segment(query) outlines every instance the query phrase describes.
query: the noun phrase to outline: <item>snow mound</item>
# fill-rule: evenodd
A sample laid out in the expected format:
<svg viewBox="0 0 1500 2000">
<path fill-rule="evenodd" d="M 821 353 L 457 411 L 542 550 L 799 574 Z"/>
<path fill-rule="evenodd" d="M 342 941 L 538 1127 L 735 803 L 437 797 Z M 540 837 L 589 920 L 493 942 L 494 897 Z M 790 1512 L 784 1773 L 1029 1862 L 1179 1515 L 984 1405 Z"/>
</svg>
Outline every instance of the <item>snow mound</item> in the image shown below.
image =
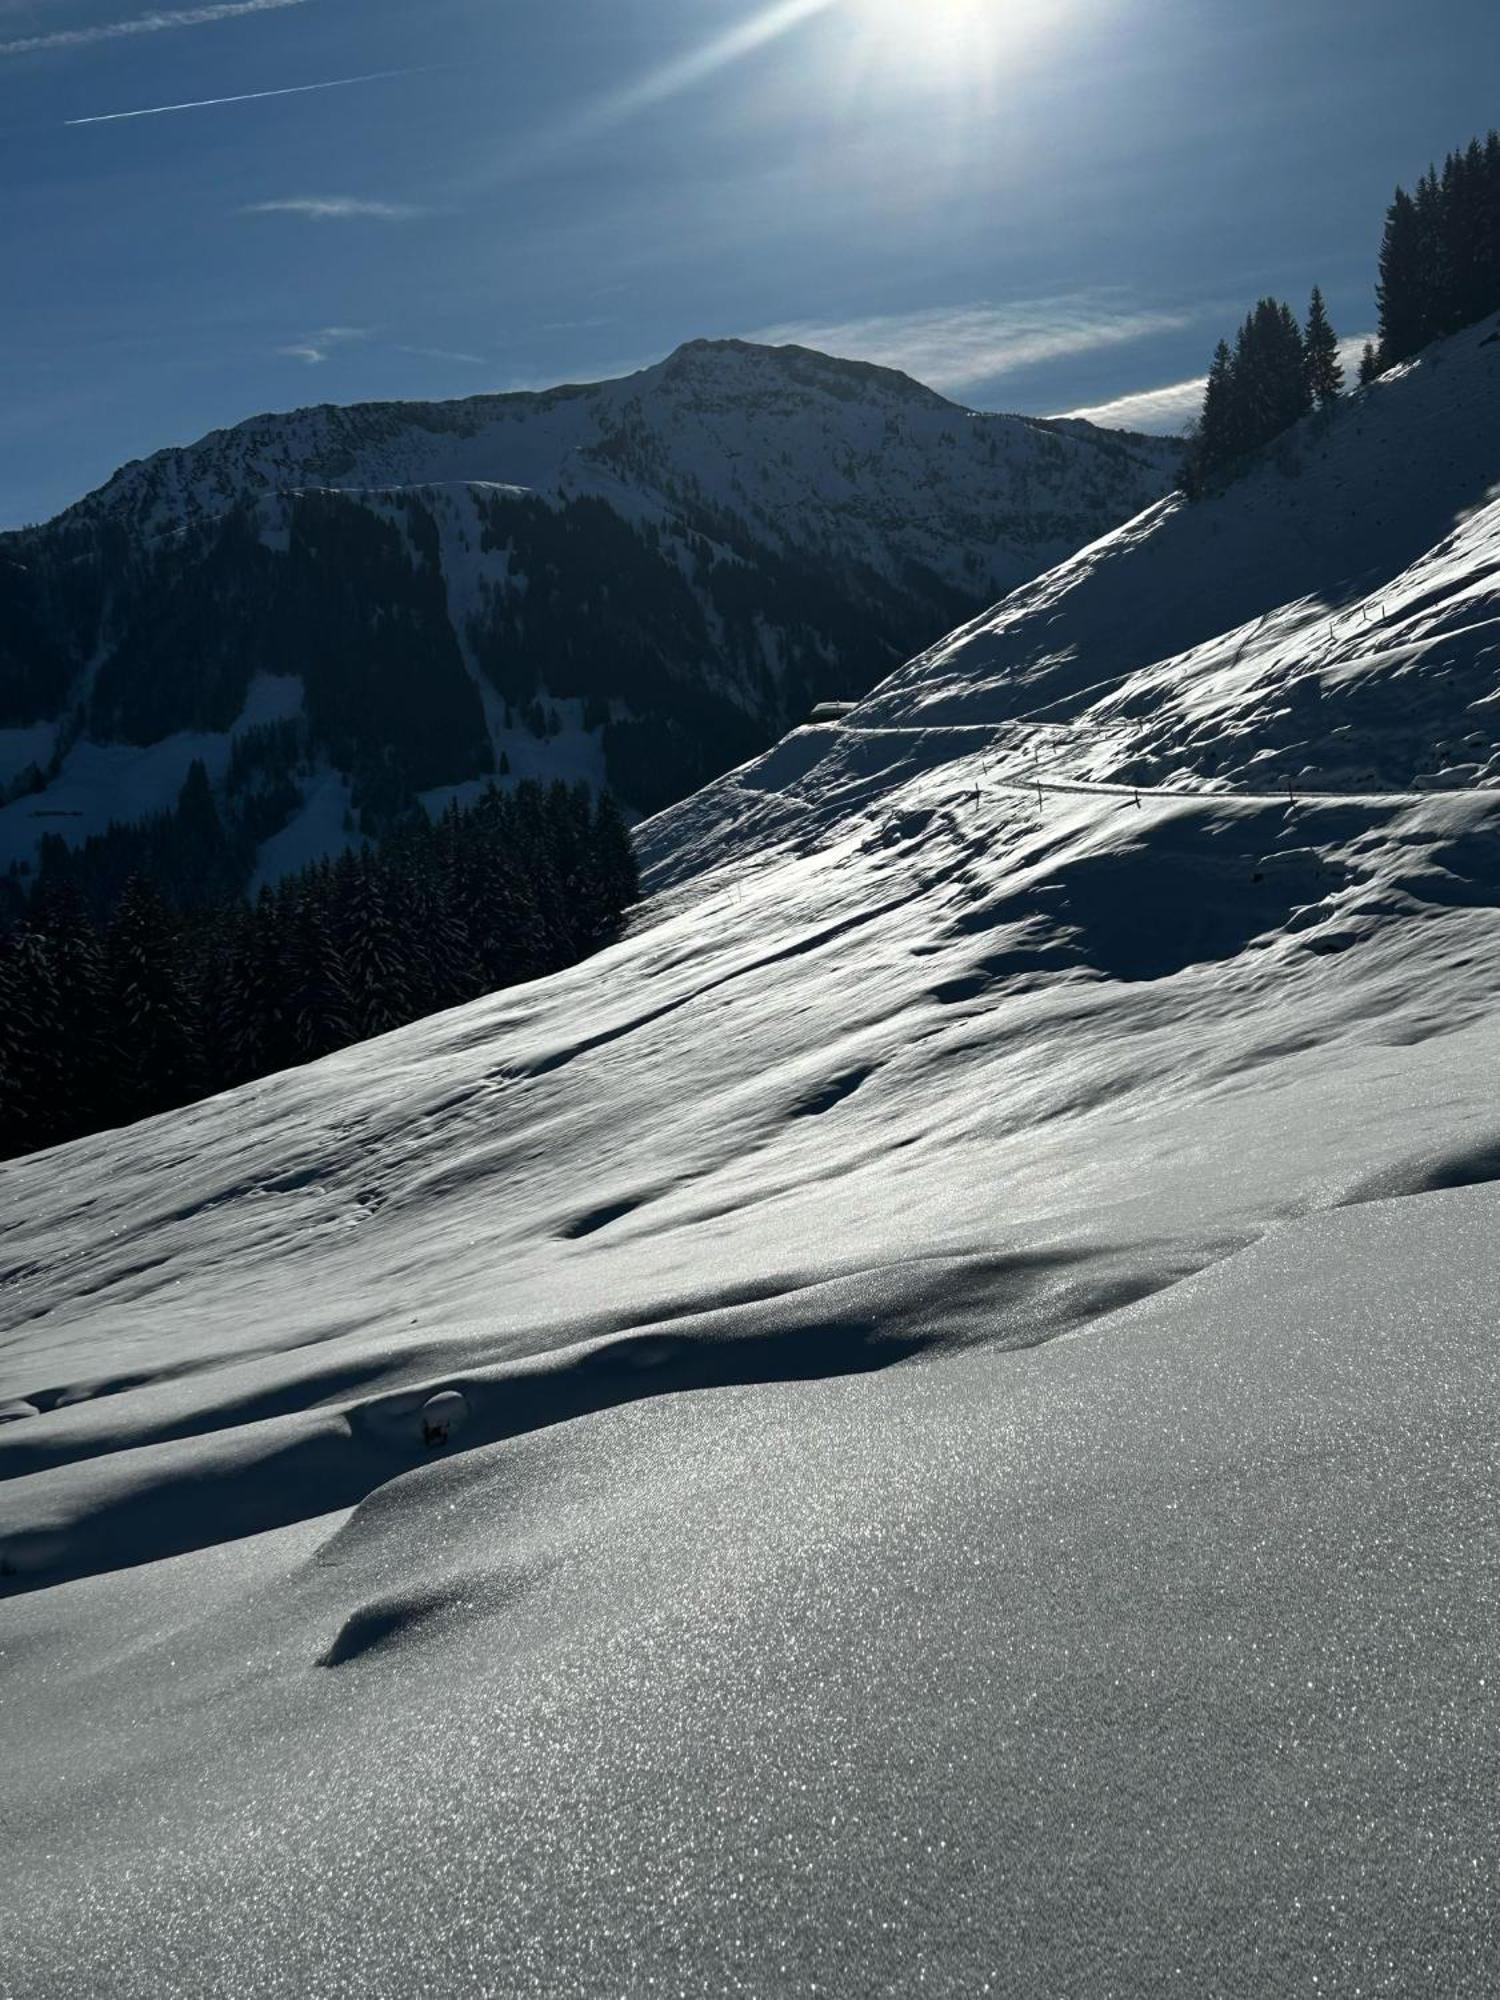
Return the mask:
<svg viewBox="0 0 1500 2000">
<path fill-rule="evenodd" d="M 1313 1218 L 1113 1321 L 1008 1357 L 966 1355 L 780 1394 L 749 1388 L 633 1406 L 423 1467 L 348 1518 L 21 1600 L 7 1610 L 8 1679 L 22 1701 L 4 1769 L 10 1893 L 27 1917 L 5 1928 L 6 1990 L 22 1996 L 147 1996 L 621 1992 L 915 1991 L 1216 1992 L 1492 1991 L 1496 1765 L 1491 1683 L 1497 1594 L 1496 1348 L 1489 1286 L 1472 1282 L 1500 1221 L 1492 1188 Z"/>
</svg>

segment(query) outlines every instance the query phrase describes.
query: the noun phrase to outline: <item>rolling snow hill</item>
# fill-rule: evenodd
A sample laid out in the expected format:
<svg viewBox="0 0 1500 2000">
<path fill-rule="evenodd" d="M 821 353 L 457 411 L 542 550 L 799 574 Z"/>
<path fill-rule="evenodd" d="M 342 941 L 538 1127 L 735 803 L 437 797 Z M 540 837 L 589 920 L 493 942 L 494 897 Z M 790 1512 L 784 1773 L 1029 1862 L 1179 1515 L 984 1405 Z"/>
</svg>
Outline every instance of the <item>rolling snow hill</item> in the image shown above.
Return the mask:
<svg viewBox="0 0 1500 2000">
<path fill-rule="evenodd" d="M 1473 783 L 1499 678 L 1479 636 L 1500 613 L 1499 346 L 1486 329 L 1435 349 L 1219 498 L 1133 521 L 900 672 L 839 726 L 804 729 L 645 829 L 655 893 L 622 943 L 583 966 L 174 1116 L 2 1169 L 4 1556 L 14 1594 L 0 1608 L 0 1990 L 17 2000 L 75 1996 L 658 1993 L 1493 1994 L 1499 1929 L 1500 1354 L 1494 1312 L 1500 1147 L 1500 792 Z"/>
<path fill-rule="evenodd" d="M 244 830 L 259 879 L 383 827 L 420 795 L 433 806 L 491 774 L 608 782 L 635 810 L 655 810 L 767 744 L 821 699 L 863 693 L 920 645 L 1139 510 L 1171 485 L 1179 449 L 1172 442 L 963 410 L 899 374 L 798 349 L 702 341 L 621 382 L 449 403 L 320 408 L 259 419 L 131 466 L 47 527 L 0 540 L 0 868 L 32 862 L 47 832 L 69 841 L 174 805 L 193 760 L 203 761 L 227 820 Z M 240 784 L 248 744 L 258 783 Z"/>
</svg>

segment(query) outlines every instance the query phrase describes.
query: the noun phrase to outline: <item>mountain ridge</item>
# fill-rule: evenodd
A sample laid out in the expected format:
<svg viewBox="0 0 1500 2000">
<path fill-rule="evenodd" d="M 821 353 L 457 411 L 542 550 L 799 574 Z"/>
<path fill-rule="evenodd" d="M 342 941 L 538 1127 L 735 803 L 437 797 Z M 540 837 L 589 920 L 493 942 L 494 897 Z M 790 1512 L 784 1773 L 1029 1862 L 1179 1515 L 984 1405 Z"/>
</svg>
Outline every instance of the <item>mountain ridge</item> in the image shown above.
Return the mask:
<svg viewBox="0 0 1500 2000">
<path fill-rule="evenodd" d="M 695 343 L 623 381 L 433 405 L 323 406 L 250 422 L 134 464 L 46 527 L 0 540 L 0 866 L 34 870 L 46 831 L 75 846 L 114 823 L 172 809 L 193 761 L 202 761 L 226 814 L 245 816 L 225 788 L 237 735 L 286 723 L 274 784 L 292 816 L 268 834 L 257 807 L 256 877 L 340 847 L 491 776 L 582 779 L 647 813 L 764 746 L 822 698 L 858 695 L 919 646 L 1166 490 L 1179 458 L 1177 445 L 971 413 L 887 369 L 746 343 Z"/>
<path fill-rule="evenodd" d="M 459 398 L 428 400 L 384 399 L 350 404 L 326 402 L 258 413 L 183 445 L 168 446 L 121 466 L 99 487 L 41 525 L 49 526 L 108 515 L 114 502 L 139 518 L 141 508 L 128 506 L 132 487 L 153 485 L 152 474 L 187 460 L 210 459 L 237 441 L 269 445 L 279 430 L 313 420 L 331 433 L 326 477 L 303 477 L 298 485 L 337 484 L 341 458 L 360 437 L 408 427 L 426 430 L 434 437 L 476 438 L 489 421 L 513 415 L 547 414 L 559 406 L 593 402 L 608 405 L 630 389 L 635 397 L 690 375 L 701 361 L 743 360 L 762 367 L 773 362 L 791 386 L 878 387 L 895 401 L 950 414 L 989 417 L 936 392 L 903 371 L 873 363 L 831 356 L 797 344 L 771 346 L 734 338 L 700 338 L 683 342 L 665 359 L 623 376 L 535 389 L 482 392 Z M 1000 415 L 1000 423 L 1047 433 L 1101 437 L 1120 441 L 1165 464 L 1175 457 L 1170 443 L 1127 431 L 1109 431 L 1073 420 Z M 433 477 L 415 483 L 450 483 Z M 395 484 L 404 482 L 372 480 L 368 484 Z M 259 490 L 280 490 L 273 483 Z"/>
</svg>

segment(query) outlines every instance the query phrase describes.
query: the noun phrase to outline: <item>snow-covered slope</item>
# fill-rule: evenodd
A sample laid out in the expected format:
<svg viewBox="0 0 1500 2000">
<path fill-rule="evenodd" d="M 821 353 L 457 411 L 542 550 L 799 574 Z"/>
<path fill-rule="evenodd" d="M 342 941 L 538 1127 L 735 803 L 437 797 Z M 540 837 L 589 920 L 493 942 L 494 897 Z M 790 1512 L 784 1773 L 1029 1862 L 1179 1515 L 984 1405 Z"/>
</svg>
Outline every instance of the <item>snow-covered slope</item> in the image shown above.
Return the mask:
<svg viewBox="0 0 1500 2000">
<path fill-rule="evenodd" d="M 841 727 L 805 730 L 646 829 L 656 894 L 624 942 L 583 966 L 179 1115 L 3 1169 L 3 1552 L 16 1592 L 0 1609 L 1 1992 L 20 1996 L 973 1993 L 1492 1994 L 1498 1931 L 1500 1358 L 1493 1311 L 1500 1135 L 1500 792 L 1395 785 L 1408 751 L 1379 659 L 1350 651 L 1329 730 L 1303 724 L 1296 755 L 1329 781 L 1289 797 L 1255 781 L 1261 711 L 1320 607 L 1401 600 L 1403 615 L 1478 627 L 1493 604 L 1500 524 L 1476 428 L 1500 363 L 1476 338 L 1450 344 L 1345 412 L 1284 489 L 1259 481 L 1125 529 L 892 680 Z M 1315 565 L 1266 499 L 1314 493 L 1324 450 L 1358 480 Z M 1033 758 L 1020 713 L 1130 672 L 1094 697 L 1106 719 Z M 1419 651 L 1411 680 L 1450 741 L 1485 690 Z M 1386 791 L 1339 789 L 1335 731 L 1349 720 Z M 1379 485 L 1412 528 L 1372 547 L 1363 494 Z M 429 1444 L 423 1405 L 457 1389 L 468 1424 Z M 1180 752 L 1210 720 L 1232 750 L 1210 774 Z M 1404 592 L 1428 534 L 1427 605 Z M 1420 408 L 1424 456 L 1398 450 Z"/>
<path fill-rule="evenodd" d="M 1500 776 L 1500 584 L 1497 580 L 1496 502 L 1500 502 L 1500 328 L 1487 321 L 1289 434 L 1247 479 L 1201 507 L 1169 501 L 1070 561 L 892 678 L 867 718 L 944 723 L 1025 719 L 1047 724 L 1064 762 L 1089 775 L 1242 788 L 1262 781 L 1316 788 L 1492 783 Z"/>
</svg>

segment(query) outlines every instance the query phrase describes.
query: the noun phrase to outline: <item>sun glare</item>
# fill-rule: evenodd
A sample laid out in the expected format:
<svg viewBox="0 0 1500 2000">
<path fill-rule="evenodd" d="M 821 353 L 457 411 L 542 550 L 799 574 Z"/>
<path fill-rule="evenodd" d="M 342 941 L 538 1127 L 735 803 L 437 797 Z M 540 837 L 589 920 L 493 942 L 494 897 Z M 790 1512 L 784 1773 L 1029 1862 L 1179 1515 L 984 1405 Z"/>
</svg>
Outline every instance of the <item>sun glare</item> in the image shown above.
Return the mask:
<svg viewBox="0 0 1500 2000">
<path fill-rule="evenodd" d="M 990 81 L 1006 59 L 1024 52 L 1059 15 L 1059 0 L 841 0 L 854 39 L 856 63 L 884 82 L 912 86 L 978 88 Z"/>
</svg>

